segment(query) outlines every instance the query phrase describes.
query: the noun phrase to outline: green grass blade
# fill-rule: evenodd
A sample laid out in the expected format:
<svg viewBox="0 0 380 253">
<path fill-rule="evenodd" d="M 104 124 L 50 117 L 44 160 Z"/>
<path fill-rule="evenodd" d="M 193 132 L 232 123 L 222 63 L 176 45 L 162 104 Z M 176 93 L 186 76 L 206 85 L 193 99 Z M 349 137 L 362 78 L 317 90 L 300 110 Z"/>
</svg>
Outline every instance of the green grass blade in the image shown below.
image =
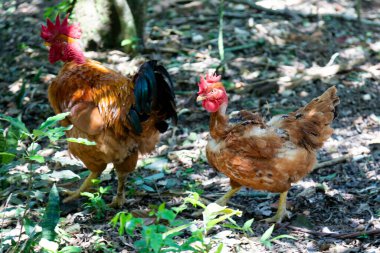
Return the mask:
<svg viewBox="0 0 380 253">
<path fill-rule="evenodd" d="M 263 242 L 268 240 L 271 236 L 273 232 L 274 228 L 275 225 L 273 224 L 270 228 L 265 231 L 265 233 L 261 236 L 260 241 Z"/>
<path fill-rule="evenodd" d="M 47 206 L 41 222 L 40 225 L 42 228 L 42 238 L 46 239 L 49 241 L 54 241 L 55 237 L 56 237 L 55 228 L 59 221 L 60 216 L 59 197 L 58 191 L 55 184 L 54 184 L 50 192 Z"/>
</svg>

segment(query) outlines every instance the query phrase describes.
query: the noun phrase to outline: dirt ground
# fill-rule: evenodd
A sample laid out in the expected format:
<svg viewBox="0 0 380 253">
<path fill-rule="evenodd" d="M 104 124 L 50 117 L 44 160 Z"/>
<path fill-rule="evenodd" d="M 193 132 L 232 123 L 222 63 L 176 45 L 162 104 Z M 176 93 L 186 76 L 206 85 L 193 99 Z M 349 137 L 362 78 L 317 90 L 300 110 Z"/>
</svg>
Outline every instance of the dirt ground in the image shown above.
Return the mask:
<svg viewBox="0 0 380 253">
<path fill-rule="evenodd" d="M 244 109 L 259 111 L 267 118 L 274 114 L 289 112 L 305 104 L 332 85 L 337 87 L 341 101 L 338 118 L 333 123 L 334 133 L 318 154 L 319 165 L 309 176 L 294 185 L 289 193 L 288 206 L 292 214 L 290 220 L 275 228 L 274 235 L 289 234 L 298 240 L 283 239 L 274 241 L 271 251 L 258 242 L 260 237 L 270 226 L 258 220 L 274 215 L 279 195 L 245 189 L 231 199 L 231 207 L 243 210 L 243 216 L 236 219 L 239 224 L 254 217 L 252 228 L 254 234 L 249 237 L 235 230 L 222 234 L 226 252 L 380 252 L 380 196 L 380 104 L 380 27 L 379 4 L 375 1 L 362 0 L 362 17 L 368 23 L 348 20 L 355 12 L 352 1 L 261 1 L 264 7 L 276 7 L 277 12 L 268 12 L 235 0 L 226 2 L 224 29 L 227 68 L 224 75 L 230 98 L 228 112 Z M 147 185 L 155 190 L 150 192 L 138 187 L 137 193 L 129 197 L 125 210 L 148 210 L 150 204 L 158 204 L 164 201 L 170 206 L 179 205 L 187 190 L 198 190 L 208 200 L 215 200 L 229 189 L 228 178 L 214 171 L 206 162 L 204 150 L 208 133 L 209 116 L 195 100 L 197 78 L 209 69 L 215 69 L 220 63 L 217 46 L 218 24 L 218 1 L 197 1 L 169 0 L 156 2 L 150 6 L 146 31 L 146 47 L 150 50 L 142 57 L 157 59 L 167 68 L 175 81 L 179 119 L 178 126 L 162 136 L 162 140 L 154 153 L 141 159 L 140 168 L 130 175 L 128 190 L 135 189 L 136 178 L 145 178 L 163 171 L 165 176 Z M 27 1 L 7 1 L 0 3 L 0 112 L 12 116 L 22 115 L 22 120 L 32 129 L 53 113 L 47 100 L 47 86 L 60 68 L 60 64 L 50 65 L 47 59 L 47 51 L 39 37 L 40 26 L 43 22 L 43 10 L 47 5 L 44 0 Z M 131 242 L 118 236 L 116 231 L 108 223 L 92 221 L 79 202 L 63 207 L 62 214 L 69 224 L 79 224 L 75 237 L 69 244 L 89 247 L 94 229 L 103 229 L 102 240 L 115 248 L 117 252 L 134 252 Z M 87 52 L 86 56 L 100 61 L 109 67 L 126 74 L 137 61 L 117 50 L 103 50 Z M 64 143 L 47 164 L 47 170 L 72 169 L 76 174 L 85 171 L 79 162 L 69 162 Z M 15 199 L 10 205 L 17 205 L 23 198 L 19 195 L 28 188 L 24 182 L 18 182 L 10 189 L 0 189 L 0 204 L 13 192 Z M 102 185 L 110 185 L 117 190 L 113 172 L 108 171 L 103 177 Z M 19 108 L 15 99 L 24 81 L 26 85 L 26 92 Z M 106 218 L 108 222 L 118 210 L 108 212 Z M 11 228 L 16 226 L 14 219 L 4 227 Z M 150 158 L 158 158 L 149 166 L 144 166 Z M 226 229 L 219 226 L 212 232 L 216 234 Z M 46 191 L 46 185 L 37 185 L 38 190 Z M 190 219 L 190 210 L 180 215 Z M 105 196 L 107 202 L 112 200 L 112 194 Z M 78 181 L 70 186 L 77 187 Z"/>
</svg>

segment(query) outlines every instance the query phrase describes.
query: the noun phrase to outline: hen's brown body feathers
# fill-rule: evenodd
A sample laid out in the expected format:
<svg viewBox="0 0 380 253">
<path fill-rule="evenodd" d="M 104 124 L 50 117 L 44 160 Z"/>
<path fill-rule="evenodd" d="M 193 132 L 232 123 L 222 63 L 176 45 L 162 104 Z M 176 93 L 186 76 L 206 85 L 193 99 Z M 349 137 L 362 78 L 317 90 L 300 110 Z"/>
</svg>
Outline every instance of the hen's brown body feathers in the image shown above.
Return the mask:
<svg viewBox="0 0 380 253">
<path fill-rule="evenodd" d="M 292 184 L 307 175 L 312 169 L 316 161 L 316 152 L 331 135 L 333 131 L 330 125 L 334 117 L 335 107 L 339 102 L 335 87 L 331 87 L 322 95 L 311 102 L 307 105 L 288 115 L 276 116 L 266 124 L 259 115 L 243 111 L 240 113 L 243 121 L 236 124 L 228 124 L 228 118 L 219 112 L 211 114 L 210 127 L 211 139 L 208 144 L 206 150 L 208 160 L 212 166 L 229 177 L 235 186 L 239 185 L 272 192 L 286 192 Z"/>
</svg>

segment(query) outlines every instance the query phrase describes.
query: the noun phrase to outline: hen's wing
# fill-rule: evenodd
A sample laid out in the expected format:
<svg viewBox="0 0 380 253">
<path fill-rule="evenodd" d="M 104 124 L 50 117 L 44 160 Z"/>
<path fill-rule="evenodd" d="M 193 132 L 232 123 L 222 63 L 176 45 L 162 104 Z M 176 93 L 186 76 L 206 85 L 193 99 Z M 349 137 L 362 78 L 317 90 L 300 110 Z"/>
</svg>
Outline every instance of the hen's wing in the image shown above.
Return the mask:
<svg viewBox="0 0 380 253">
<path fill-rule="evenodd" d="M 256 123 L 262 121 L 257 114 L 253 119 L 244 121 L 239 124 L 235 124 L 229 128 L 225 137 L 219 141 L 213 140 L 209 141 L 206 152 L 209 163 L 218 170 L 223 173 L 235 182 L 244 186 L 251 187 L 259 190 L 278 191 L 286 189 L 290 184 L 288 180 L 289 176 L 284 174 L 276 168 L 275 161 L 277 154 L 283 145 L 284 141 L 276 132 L 275 129 L 266 127 L 263 123 Z"/>
<path fill-rule="evenodd" d="M 329 87 L 322 95 L 317 98 L 313 99 L 310 103 L 294 112 L 293 112 L 288 115 L 284 115 L 275 117 L 267 124 L 271 124 L 285 130 L 288 134 L 291 141 L 298 146 L 304 147 L 309 150 L 314 150 L 320 148 L 326 140 L 330 137 L 334 130 L 329 126 L 333 120 L 337 115 L 337 106 L 339 103 L 339 99 L 337 95 L 336 96 L 337 90 L 335 87 Z"/>
</svg>

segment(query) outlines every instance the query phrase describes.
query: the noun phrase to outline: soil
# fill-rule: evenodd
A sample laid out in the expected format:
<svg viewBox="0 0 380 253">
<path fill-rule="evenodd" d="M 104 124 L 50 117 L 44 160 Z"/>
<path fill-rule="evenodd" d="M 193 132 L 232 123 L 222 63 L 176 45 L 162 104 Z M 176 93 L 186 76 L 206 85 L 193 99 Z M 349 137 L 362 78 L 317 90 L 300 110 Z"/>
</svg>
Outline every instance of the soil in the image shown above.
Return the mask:
<svg viewBox="0 0 380 253">
<path fill-rule="evenodd" d="M 354 1 L 300 1 L 296 6 L 289 3 L 295 1 L 277 1 L 286 4 L 287 15 L 259 11 L 235 0 L 226 2 L 224 23 L 224 40 L 226 69 L 223 76 L 230 98 L 228 112 L 244 109 L 258 111 L 268 119 L 273 114 L 286 113 L 304 105 L 332 85 L 337 87 L 341 99 L 339 115 L 333 124 L 335 132 L 318 153 L 318 162 L 333 161 L 331 165 L 320 167 L 290 189 L 287 206 L 291 212 L 291 218 L 275 228 L 273 236 L 285 234 L 294 236 L 296 240 L 287 239 L 275 240 L 272 249 L 265 248 L 260 242 L 260 236 L 271 226 L 259 220 L 275 214 L 278 195 L 244 189 L 231 199 L 231 207 L 243 210 L 243 216 L 235 219 L 239 225 L 254 217 L 252 228 L 254 234 L 248 236 L 238 231 L 232 230 L 223 236 L 224 252 L 379 252 L 380 238 L 376 230 L 380 230 L 380 165 L 380 64 L 380 19 L 377 2 L 363 0 L 362 18 L 378 24 L 367 25 L 323 15 L 330 12 L 341 15 L 354 15 Z M 128 184 L 130 195 L 124 210 L 149 210 L 151 204 L 158 205 L 165 200 L 168 207 L 179 206 L 187 190 L 199 191 L 208 200 L 215 200 L 229 189 L 228 178 L 214 171 L 206 162 L 204 150 L 208 133 L 209 115 L 195 102 L 198 76 L 219 66 L 218 43 L 218 1 L 194 1 L 170 0 L 151 3 L 145 32 L 147 52 L 135 59 L 117 50 L 103 49 L 86 53 L 87 56 L 123 73 L 133 72 L 143 59 L 158 59 L 174 78 L 180 123 L 164 134 L 154 153 L 141 158 L 140 168 L 131 174 Z M 39 37 L 40 26 L 43 22 L 43 10 L 52 3 L 38 0 L 28 1 L 7 1 L 0 3 L 0 113 L 15 117 L 20 115 L 29 129 L 36 127 L 53 113 L 47 100 L 47 86 L 60 69 L 61 64 L 51 65 L 47 59 L 47 51 Z M 131 239 L 119 237 L 116 230 L 107 223 L 94 220 L 82 207 L 83 200 L 60 207 L 68 225 L 79 224 L 74 237 L 68 244 L 90 249 L 95 229 L 103 230 L 102 241 L 114 248 L 116 252 L 134 252 Z M 69 162 L 65 143 L 59 143 L 60 151 L 52 151 L 53 159 L 47 161 L 47 171 L 69 169 L 78 174 L 87 171 L 77 162 Z M 314 77 L 290 86 L 284 81 L 301 76 L 314 66 L 349 65 L 358 59 L 364 59 L 332 75 Z M 27 189 L 27 182 L 18 182 L 10 188 L 1 190 L 0 201 L 4 203 L 11 191 L 15 199 L 9 205 L 17 206 L 24 199 L 21 193 Z M 112 185 L 112 193 L 104 197 L 110 203 L 117 183 L 113 172 L 107 171 L 102 178 L 102 185 Z M 138 178 L 145 178 L 163 171 L 164 177 L 145 184 L 149 189 L 134 185 Z M 297 13 L 315 8 L 320 9 L 320 16 L 305 17 Z M 36 185 L 36 189 L 46 193 L 51 188 L 44 185 Z M 3 228 L 15 228 L 17 220 L 10 220 Z M 110 210 L 105 218 L 108 222 L 118 210 Z M 189 218 L 193 208 L 179 214 L 184 218 Z M 227 229 L 217 226 L 211 233 L 215 235 Z M 149 166 L 144 166 L 152 157 L 157 159 Z M 79 184 L 77 180 L 74 184 L 61 186 L 76 188 Z M 25 93 L 19 92 L 24 82 L 26 89 Z M 334 61 L 331 57 L 336 53 L 340 54 Z M 42 201 L 36 205 L 44 206 Z M 372 235 L 367 231 L 375 231 Z"/>
</svg>

